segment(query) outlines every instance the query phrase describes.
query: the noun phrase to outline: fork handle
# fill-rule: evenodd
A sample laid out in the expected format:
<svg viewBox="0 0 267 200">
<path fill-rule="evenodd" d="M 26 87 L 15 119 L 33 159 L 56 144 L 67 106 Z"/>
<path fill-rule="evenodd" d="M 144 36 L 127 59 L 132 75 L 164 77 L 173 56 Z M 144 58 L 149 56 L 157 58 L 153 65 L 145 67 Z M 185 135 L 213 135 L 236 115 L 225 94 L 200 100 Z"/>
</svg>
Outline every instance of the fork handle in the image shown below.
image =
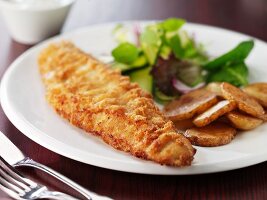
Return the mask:
<svg viewBox="0 0 267 200">
<path fill-rule="evenodd" d="M 66 194 L 60 192 L 54 191 L 44 190 L 46 191 L 44 191 L 41 193 L 39 198 L 44 199 L 62 200 L 78 200 L 78 199 Z"/>
<path fill-rule="evenodd" d="M 17 167 L 18 166 L 26 166 L 36 168 L 41 170 L 54 177 L 72 188 L 79 193 L 85 197 L 89 200 L 111 200 L 110 198 L 98 195 L 94 193 L 89 191 L 73 181 L 63 175 L 48 167 L 31 159 L 27 157 L 26 158 L 20 161 L 13 165 L 13 166 Z"/>
</svg>

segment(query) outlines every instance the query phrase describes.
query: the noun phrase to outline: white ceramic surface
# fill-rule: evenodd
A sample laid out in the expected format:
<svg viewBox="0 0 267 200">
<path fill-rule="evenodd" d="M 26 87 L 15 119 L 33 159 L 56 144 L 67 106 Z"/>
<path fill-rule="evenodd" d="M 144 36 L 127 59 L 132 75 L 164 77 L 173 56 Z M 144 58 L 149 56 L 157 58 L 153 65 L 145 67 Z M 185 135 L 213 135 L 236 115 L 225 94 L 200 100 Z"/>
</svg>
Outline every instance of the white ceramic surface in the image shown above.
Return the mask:
<svg viewBox="0 0 267 200">
<path fill-rule="evenodd" d="M 210 148 L 196 147 L 197 151 L 191 167 L 178 168 L 163 166 L 149 161 L 145 161 L 134 157 L 126 153 L 115 150 L 97 138 L 71 125 L 63 119 L 59 117 L 47 103 L 44 97 L 44 88 L 38 72 L 37 59 L 38 53 L 51 42 L 60 41 L 64 39 L 70 40 L 85 51 L 98 55 L 109 52 L 116 44 L 111 36 L 111 32 L 115 24 L 103 24 L 89 27 L 70 33 L 53 38 L 38 45 L 32 48 L 19 57 L 8 69 L 2 80 L 1 87 L 1 103 L 5 113 L 13 124 L 24 134 L 39 144 L 55 152 L 78 161 L 105 168 L 135 173 L 171 175 L 210 173 L 240 168 L 262 162 L 267 160 L 267 123 L 251 131 L 245 132 L 240 132 L 237 136 L 230 144 L 223 146 Z M 197 40 L 203 42 L 211 55 L 218 55 L 230 49 L 236 45 L 241 41 L 251 37 L 234 32 L 208 26 L 193 24 L 187 24 L 184 28 L 191 33 L 195 33 Z M 266 81 L 267 67 L 266 69 L 267 48 L 267 44 L 259 40 L 255 39 L 255 46 L 247 61 L 250 71 L 250 81 Z"/>
<path fill-rule="evenodd" d="M 54 0 L 59 2 L 54 4 L 50 2 L 50 5 L 44 0 L 34 0 L 40 2 L 32 5 L 33 1 L 24 4 L 22 3 L 13 3 L 6 0 L 0 0 L 0 7 L 2 15 L 7 25 L 9 31 L 13 38 L 17 41 L 21 43 L 28 44 L 34 44 L 54 35 L 58 33 L 62 27 L 64 23 L 68 13 L 74 0 Z M 46 3 L 46 6 L 42 5 Z"/>
</svg>

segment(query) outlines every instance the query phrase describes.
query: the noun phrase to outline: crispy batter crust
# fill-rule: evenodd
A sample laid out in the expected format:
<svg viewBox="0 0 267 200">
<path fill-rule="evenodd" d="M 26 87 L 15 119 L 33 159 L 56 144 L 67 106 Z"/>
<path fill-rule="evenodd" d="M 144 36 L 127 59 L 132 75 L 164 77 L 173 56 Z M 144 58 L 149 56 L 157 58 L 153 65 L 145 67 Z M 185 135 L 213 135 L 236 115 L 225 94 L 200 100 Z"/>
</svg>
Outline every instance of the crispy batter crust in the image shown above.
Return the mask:
<svg viewBox="0 0 267 200">
<path fill-rule="evenodd" d="M 84 53 L 69 42 L 63 42 L 58 44 L 53 44 L 42 51 L 39 57 L 39 67 L 46 89 L 48 101 L 60 115 L 68 120 L 74 125 L 79 127 L 102 138 L 107 143 L 117 149 L 131 153 L 131 154 L 144 159 L 152 160 L 159 163 L 174 166 L 183 166 L 191 164 L 195 150 L 187 139 L 182 135 L 176 132 L 173 123 L 165 118 L 158 108 L 156 107 L 150 94 L 146 93 L 136 83 L 130 83 L 129 78 L 123 76 L 117 71 L 111 69 L 99 61 Z"/>
<path fill-rule="evenodd" d="M 260 115 L 260 119 L 261 119 L 265 122 L 267 122 L 267 110 L 265 110 L 265 114 L 261 116 Z"/>
</svg>

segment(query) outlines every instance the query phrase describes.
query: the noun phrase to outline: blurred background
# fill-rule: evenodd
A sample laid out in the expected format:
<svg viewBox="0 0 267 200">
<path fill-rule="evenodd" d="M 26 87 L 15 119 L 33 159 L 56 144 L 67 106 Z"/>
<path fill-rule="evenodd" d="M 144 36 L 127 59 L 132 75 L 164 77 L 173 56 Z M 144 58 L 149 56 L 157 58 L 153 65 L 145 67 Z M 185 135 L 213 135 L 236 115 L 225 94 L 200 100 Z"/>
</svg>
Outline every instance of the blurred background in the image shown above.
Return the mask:
<svg viewBox="0 0 267 200">
<path fill-rule="evenodd" d="M 170 17 L 179 17 L 184 18 L 190 22 L 207 24 L 226 28 L 242 32 L 262 39 L 267 40 L 266 32 L 267 30 L 267 0 L 78 0 L 71 11 L 63 31 L 67 31 L 92 24 L 110 21 L 129 20 L 137 20 L 148 19 L 152 20 L 157 19 L 164 19 Z M 263 31 L 258 31 L 260 29 Z"/>
<path fill-rule="evenodd" d="M 190 22 L 207 24 L 226 28 L 242 32 L 259 38 L 267 41 L 266 30 L 267 32 L 267 0 L 261 0 L 197 0 L 77 0 L 73 6 L 70 12 L 62 31 L 70 31 L 84 26 L 111 21 L 132 20 L 143 20 L 162 19 L 170 17 L 179 17 L 184 18 Z M 3 19 L 0 14 L 0 42 L 9 42 L 10 38 L 7 32 L 7 26 L 3 23 Z"/>
</svg>

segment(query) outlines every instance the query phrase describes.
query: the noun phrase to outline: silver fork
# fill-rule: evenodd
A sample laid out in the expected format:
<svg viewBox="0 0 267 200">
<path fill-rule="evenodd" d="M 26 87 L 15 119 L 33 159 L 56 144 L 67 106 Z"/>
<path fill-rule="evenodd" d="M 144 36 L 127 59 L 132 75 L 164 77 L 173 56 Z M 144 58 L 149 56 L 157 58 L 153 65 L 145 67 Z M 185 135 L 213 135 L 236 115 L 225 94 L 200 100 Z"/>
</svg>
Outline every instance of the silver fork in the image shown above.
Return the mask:
<svg viewBox="0 0 267 200">
<path fill-rule="evenodd" d="M 77 200 L 77 198 L 75 198 L 69 195 L 59 192 L 53 191 L 48 190 L 46 186 L 40 185 L 31 180 L 24 177 L 15 169 L 10 165 L 0 156 L 0 189 L 6 193 L 11 197 L 15 199 L 22 200 L 29 200 L 42 199 L 46 198 L 58 200 Z"/>
<path fill-rule="evenodd" d="M 49 175 L 53 176 L 54 177 L 67 185 L 76 191 L 83 196 L 88 200 L 112 200 L 111 198 L 99 195 L 90 191 L 83 187 L 66 177 L 52 169 L 42 164 L 35 161 L 28 157 L 23 156 L 25 155 L 10 141 L 0 130 L 0 156 L 2 156 L 5 160 L 10 165 L 14 167 L 23 167 L 25 166 L 35 168 L 41 170 Z"/>
</svg>

